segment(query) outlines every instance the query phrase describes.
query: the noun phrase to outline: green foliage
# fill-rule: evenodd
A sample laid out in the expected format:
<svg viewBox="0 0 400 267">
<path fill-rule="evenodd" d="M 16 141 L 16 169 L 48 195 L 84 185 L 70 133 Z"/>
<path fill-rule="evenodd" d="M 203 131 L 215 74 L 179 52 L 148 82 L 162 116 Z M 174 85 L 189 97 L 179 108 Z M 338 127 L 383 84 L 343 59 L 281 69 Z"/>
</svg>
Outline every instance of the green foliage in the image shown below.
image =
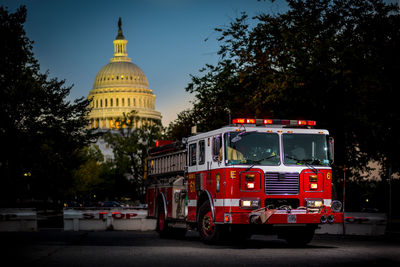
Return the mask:
<svg viewBox="0 0 400 267">
<path fill-rule="evenodd" d="M 0 43 L 0 140 L 2 149 L 0 154 L 1 200 L 2 204 L 7 205 L 26 199 L 55 200 L 61 200 L 72 183 L 72 173 L 81 164 L 80 159 L 77 155 L 79 150 L 87 144 L 91 135 L 86 133 L 85 128 L 88 124 L 87 118 L 88 112 L 88 101 L 84 99 L 78 99 L 71 103 L 65 100 L 72 87 L 64 87 L 64 81 L 48 78 L 48 73 L 43 74 L 39 72 L 39 65 L 32 52 L 32 42 L 26 36 L 23 26 L 26 19 L 26 7 L 21 7 L 14 13 L 9 13 L 7 9 L 0 7 L 0 33 L 2 37 Z"/>
<path fill-rule="evenodd" d="M 168 132 L 175 133 L 174 128 L 185 127 L 188 120 L 197 124 L 199 129 L 210 130 L 227 124 L 228 117 L 244 117 L 294 119 L 316 119 L 320 128 L 328 128 L 336 140 L 336 157 L 337 175 L 342 176 L 338 170 L 344 165 L 352 168 L 354 176 L 361 170 L 367 170 L 367 163 L 371 160 L 379 161 L 384 168 L 384 173 L 391 165 L 393 172 L 400 172 L 399 154 L 394 152 L 400 148 L 400 141 L 396 136 L 400 120 L 399 111 L 396 107 L 395 90 L 400 69 L 398 44 L 400 40 L 400 17 L 397 7 L 385 4 L 380 0 L 353 1 L 343 0 L 330 1 L 326 0 L 288 0 L 288 12 L 276 15 L 261 14 L 253 18 L 253 28 L 248 22 L 248 16 L 243 13 L 227 27 L 215 29 L 221 35 L 218 39 L 221 43 L 219 53 L 221 59 L 216 66 L 207 65 L 201 71 L 201 76 L 192 76 L 192 81 L 185 89 L 196 96 L 193 109 L 184 113 L 185 120 L 179 118 Z"/>
<path fill-rule="evenodd" d="M 191 110 L 185 110 L 177 115 L 177 119 L 173 122 L 170 122 L 170 124 L 167 130 L 166 134 L 168 139 L 175 141 L 181 141 L 183 137 L 184 138 L 190 136 L 191 132 L 191 126 L 193 126 L 197 124 L 197 120 L 194 120 L 193 111 Z"/>
<path fill-rule="evenodd" d="M 73 177 L 73 184 L 70 190 L 69 194 L 71 198 L 77 197 L 80 199 L 90 199 L 94 194 L 98 194 L 99 189 L 104 183 L 103 173 L 104 167 L 104 157 L 101 152 L 99 148 L 95 145 L 89 147 L 85 147 L 81 150 L 79 155 L 82 159 L 83 163 L 75 171 Z"/>
<path fill-rule="evenodd" d="M 400 200 L 400 195 L 396 193 L 400 190 L 400 179 L 392 179 L 391 184 L 387 183 L 383 183 L 380 181 L 364 179 L 347 179 L 345 186 L 345 210 L 349 212 L 354 211 L 385 212 L 389 212 L 389 200 L 391 204 L 390 210 L 393 217 L 400 218 L 400 208 L 398 204 Z M 336 184 L 336 191 L 338 192 L 337 199 L 343 201 L 343 181 Z"/>
<path fill-rule="evenodd" d="M 114 154 L 114 160 L 113 164 L 115 165 L 114 177 L 117 183 L 116 190 L 120 197 L 131 197 L 132 199 L 144 201 L 144 182 L 143 178 L 144 172 L 145 160 L 148 156 L 148 148 L 155 146 L 155 141 L 161 138 L 162 132 L 162 127 L 160 121 L 154 121 L 152 125 L 143 125 L 142 127 L 138 128 L 133 127 L 139 119 L 137 116 L 135 111 L 132 112 L 124 115 L 125 116 L 116 123 L 126 127 L 121 127 L 116 131 L 111 131 L 104 136 L 105 141 L 112 147 Z"/>
</svg>

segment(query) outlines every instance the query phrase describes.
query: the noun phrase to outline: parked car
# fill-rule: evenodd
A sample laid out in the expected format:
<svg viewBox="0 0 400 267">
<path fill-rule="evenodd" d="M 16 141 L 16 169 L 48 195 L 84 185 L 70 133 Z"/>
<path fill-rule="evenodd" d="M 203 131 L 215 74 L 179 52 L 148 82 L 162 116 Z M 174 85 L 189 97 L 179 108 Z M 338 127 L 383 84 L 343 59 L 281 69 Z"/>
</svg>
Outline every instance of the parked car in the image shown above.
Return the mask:
<svg viewBox="0 0 400 267">
<path fill-rule="evenodd" d="M 135 206 L 134 207 L 134 208 L 139 209 L 147 209 L 148 208 L 148 204 L 144 203 L 146 204 L 140 203 L 139 205 Z"/>
<path fill-rule="evenodd" d="M 101 207 L 121 207 L 121 204 L 119 202 L 115 201 L 100 201 L 99 203 L 98 201 L 98 206 Z"/>
</svg>

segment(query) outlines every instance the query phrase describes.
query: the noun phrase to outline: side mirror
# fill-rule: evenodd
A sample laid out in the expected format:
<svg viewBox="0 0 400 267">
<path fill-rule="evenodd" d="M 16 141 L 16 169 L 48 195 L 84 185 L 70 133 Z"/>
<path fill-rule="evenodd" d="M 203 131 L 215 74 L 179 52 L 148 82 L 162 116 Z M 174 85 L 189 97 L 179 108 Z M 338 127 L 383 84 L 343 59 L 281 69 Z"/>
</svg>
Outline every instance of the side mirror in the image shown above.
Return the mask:
<svg viewBox="0 0 400 267">
<path fill-rule="evenodd" d="M 334 162 L 334 139 L 333 137 L 329 137 L 329 141 L 328 139 L 329 145 L 329 159 L 332 165 Z"/>
</svg>

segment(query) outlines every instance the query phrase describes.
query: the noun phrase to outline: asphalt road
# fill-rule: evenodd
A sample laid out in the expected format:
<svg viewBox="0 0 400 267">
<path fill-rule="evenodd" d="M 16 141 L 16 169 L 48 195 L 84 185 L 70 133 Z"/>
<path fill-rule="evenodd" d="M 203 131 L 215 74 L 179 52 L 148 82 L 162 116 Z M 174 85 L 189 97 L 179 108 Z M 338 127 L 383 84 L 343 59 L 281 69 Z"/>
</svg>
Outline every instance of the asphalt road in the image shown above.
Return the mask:
<svg viewBox="0 0 400 267">
<path fill-rule="evenodd" d="M 273 236 L 254 236 L 250 239 L 240 244 L 207 245 L 202 243 L 196 232 L 189 232 L 184 239 L 160 239 L 156 232 L 122 231 L 84 232 L 65 232 L 60 229 L 52 229 L 29 233 L 0 233 L 1 247 L 1 258 L 6 265 L 2 266 L 118 266 L 238 266 L 362 266 L 368 265 L 391 266 L 400 266 L 400 239 L 391 237 L 357 237 L 317 235 L 309 245 L 303 248 L 293 248 L 288 246 L 285 241 L 280 240 Z"/>
</svg>

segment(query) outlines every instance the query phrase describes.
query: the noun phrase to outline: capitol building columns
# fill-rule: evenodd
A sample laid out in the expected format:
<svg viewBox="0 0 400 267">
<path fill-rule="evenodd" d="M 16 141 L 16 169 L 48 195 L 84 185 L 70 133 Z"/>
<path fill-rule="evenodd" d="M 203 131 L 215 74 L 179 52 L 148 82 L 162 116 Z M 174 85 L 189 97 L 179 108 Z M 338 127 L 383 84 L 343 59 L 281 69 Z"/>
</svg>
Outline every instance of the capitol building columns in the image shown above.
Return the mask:
<svg viewBox="0 0 400 267">
<path fill-rule="evenodd" d="M 109 129 L 111 130 L 116 129 L 125 128 L 128 126 L 125 124 L 120 122 L 121 118 L 119 117 L 109 117 L 107 118 L 101 118 L 91 119 L 90 122 L 90 128 L 97 129 Z M 132 123 L 133 128 L 140 128 L 145 125 L 155 125 L 155 121 L 147 118 L 139 118 Z"/>
</svg>

